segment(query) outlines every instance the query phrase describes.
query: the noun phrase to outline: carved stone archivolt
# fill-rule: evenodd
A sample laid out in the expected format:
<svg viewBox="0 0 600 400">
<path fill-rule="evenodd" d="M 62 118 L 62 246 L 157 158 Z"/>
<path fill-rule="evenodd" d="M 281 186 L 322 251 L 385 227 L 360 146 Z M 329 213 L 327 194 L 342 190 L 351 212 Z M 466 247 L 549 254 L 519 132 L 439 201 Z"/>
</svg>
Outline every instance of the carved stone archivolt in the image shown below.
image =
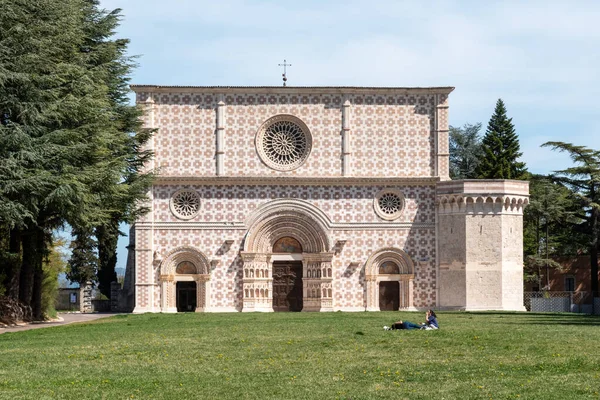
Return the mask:
<svg viewBox="0 0 600 400">
<path fill-rule="evenodd" d="M 413 307 L 413 284 L 415 271 L 413 261 L 407 253 L 400 249 L 392 247 L 387 247 L 378 250 L 370 256 L 365 265 L 365 275 L 367 286 L 367 311 L 379 311 L 379 282 L 398 281 L 400 286 L 399 295 L 399 307 L 405 309 Z"/>
<path fill-rule="evenodd" d="M 328 252 L 332 246 L 328 231 L 329 220 L 323 212 L 308 202 L 292 199 L 282 199 L 267 203 L 258 208 L 247 221 L 248 231 L 244 245 L 244 251 L 256 253 L 270 253 L 275 242 L 282 237 L 291 236 L 300 242 L 305 253 L 313 253 Z"/>
<path fill-rule="evenodd" d="M 210 279 L 210 273 L 209 262 L 207 258 L 202 252 L 195 248 L 191 247 L 180 247 L 173 250 L 166 255 L 160 264 L 160 272 L 159 279 L 161 290 L 161 310 L 164 312 L 177 312 L 176 288 L 177 282 L 191 281 L 196 282 L 197 307 L 196 311 L 204 311 L 208 308 L 209 290 L 209 286 L 207 283 Z"/>
</svg>

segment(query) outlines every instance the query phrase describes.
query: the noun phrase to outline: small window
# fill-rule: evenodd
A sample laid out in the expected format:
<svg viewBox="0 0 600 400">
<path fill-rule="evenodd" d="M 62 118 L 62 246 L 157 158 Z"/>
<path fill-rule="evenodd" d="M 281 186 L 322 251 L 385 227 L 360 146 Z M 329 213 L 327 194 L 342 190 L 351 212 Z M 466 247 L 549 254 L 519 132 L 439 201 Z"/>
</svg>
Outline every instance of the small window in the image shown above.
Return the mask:
<svg viewBox="0 0 600 400">
<path fill-rule="evenodd" d="M 566 277 L 565 280 L 565 291 L 572 292 L 576 291 L 575 290 L 575 278 L 573 277 Z"/>
</svg>

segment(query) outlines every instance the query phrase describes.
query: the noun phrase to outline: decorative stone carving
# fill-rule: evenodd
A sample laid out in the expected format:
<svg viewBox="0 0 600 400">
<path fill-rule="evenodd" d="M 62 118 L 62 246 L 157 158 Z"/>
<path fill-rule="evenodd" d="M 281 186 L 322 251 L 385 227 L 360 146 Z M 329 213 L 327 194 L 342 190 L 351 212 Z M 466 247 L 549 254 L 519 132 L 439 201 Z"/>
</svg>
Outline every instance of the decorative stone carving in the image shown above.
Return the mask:
<svg viewBox="0 0 600 400">
<path fill-rule="evenodd" d="M 400 286 L 399 289 L 399 308 L 404 309 L 413 308 L 413 295 L 412 297 L 414 274 L 414 264 L 409 255 L 400 249 L 390 247 L 380 249 L 371 255 L 367 261 L 365 267 L 365 275 L 367 286 L 367 292 L 366 305 L 367 311 L 379 311 L 379 283 L 385 281 L 398 281 Z"/>
<path fill-rule="evenodd" d="M 200 209 L 200 196 L 196 191 L 189 189 L 181 189 L 174 193 L 170 201 L 170 209 L 175 216 L 180 219 L 186 220 L 194 218 L 198 213 Z"/>
<path fill-rule="evenodd" d="M 399 218 L 404 208 L 404 196 L 400 190 L 396 189 L 383 189 L 375 196 L 373 204 L 374 210 L 379 217 L 385 220 L 389 220 L 390 221 Z"/>
<path fill-rule="evenodd" d="M 261 311 L 268 312 L 273 311 L 272 296 L 272 266 L 270 260 L 270 254 L 258 253 L 250 253 L 242 252 L 241 255 L 244 262 L 243 271 L 243 311 Z"/>
<path fill-rule="evenodd" d="M 257 133 L 256 140 L 256 145 L 257 151 L 262 161 L 271 168 L 281 171 L 289 171 L 298 168 L 306 161 L 312 147 L 312 137 L 306 125 L 299 118 L 289 115 L 278 115 L 269 119 L 262 125 Z"/>
</svg>

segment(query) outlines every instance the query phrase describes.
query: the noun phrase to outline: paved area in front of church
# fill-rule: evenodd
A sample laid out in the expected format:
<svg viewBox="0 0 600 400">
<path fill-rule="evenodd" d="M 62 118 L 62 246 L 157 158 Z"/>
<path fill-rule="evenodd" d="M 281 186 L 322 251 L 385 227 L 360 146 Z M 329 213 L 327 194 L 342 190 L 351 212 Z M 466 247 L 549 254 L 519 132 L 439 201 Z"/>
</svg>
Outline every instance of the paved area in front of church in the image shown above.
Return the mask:
<svg viewBox="0 0 600 400">
<path fill-rule="evenodd" d="M 59 313 L 59 316 L 63 321 L 52 321 L 22 325 L 5 328 L 0 327 L 0 334 L 10 332 L 18 332 L 33 329 L 45 328 L 70 324 L 80 322 L 85 322 L 117 315 L 116 313 L 94 313 L 90 314 L 72 313 Z"/>
</svg>

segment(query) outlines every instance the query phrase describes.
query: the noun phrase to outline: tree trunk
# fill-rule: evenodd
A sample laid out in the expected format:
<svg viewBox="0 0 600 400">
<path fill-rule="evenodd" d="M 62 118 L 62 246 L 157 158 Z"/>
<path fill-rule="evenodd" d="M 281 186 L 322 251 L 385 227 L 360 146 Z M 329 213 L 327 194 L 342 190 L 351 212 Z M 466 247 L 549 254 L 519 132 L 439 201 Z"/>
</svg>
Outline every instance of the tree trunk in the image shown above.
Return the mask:
<svg viewBox="0 0 600 400">
<path fill-rule="evenodd" d="M 22 246 L 23 254 L 19 280 L 19 300 L 29 306 L 31 305 L 33 289 L 33 285 L 35 264 L 37 250 L 36 235 L 36 229 L 29 229 L 22 235 Z"/>
<path fill-rule="evenodd" d="M 117 276 L 115 270 L 117 259 L 117 246 L 119 234 L 118 225 L 118 221 L 114 220 L 105 225 L 99 226 L 96 229 L 96 236 L 98 244 L 98 275 L 99 289 L 103 295 L 110 299 L 111 297 L 111 283 L 117 281 Z"/>
<path fill-rule="evenodd" d="M 4 286 L 6 289 L 6 296 L 16 300 L 19 298 L 19 276 L 21 264 L 21 232 L 17 229 L 11 229 L 9 232 L 9 248 L 8 250 L 9 254 L 5 266 L 5 277 Z"/>
<path fill-rule="evenodd" d="M 592 223 L 592 242 L 590 248 L 591 277 L 591 286 L 592 296 L 599 296 L 598 289 L 599 280 L 598 277 L 598 248 L 600 231 L 599 212 L 594 208 L 591 213 Z"/>
<path fill-rule="evenodd" d="M 44 232 L 38 230 L 35 237 L 36 247 L 35 260 L 33 277 L 32 298 L 32 314 L 34 320 L 42 320 L 44 311 L 42 308 L 42 297 L 43 275 L 43 263 L 45 252 L 45 237 Z"/>
</svg>

